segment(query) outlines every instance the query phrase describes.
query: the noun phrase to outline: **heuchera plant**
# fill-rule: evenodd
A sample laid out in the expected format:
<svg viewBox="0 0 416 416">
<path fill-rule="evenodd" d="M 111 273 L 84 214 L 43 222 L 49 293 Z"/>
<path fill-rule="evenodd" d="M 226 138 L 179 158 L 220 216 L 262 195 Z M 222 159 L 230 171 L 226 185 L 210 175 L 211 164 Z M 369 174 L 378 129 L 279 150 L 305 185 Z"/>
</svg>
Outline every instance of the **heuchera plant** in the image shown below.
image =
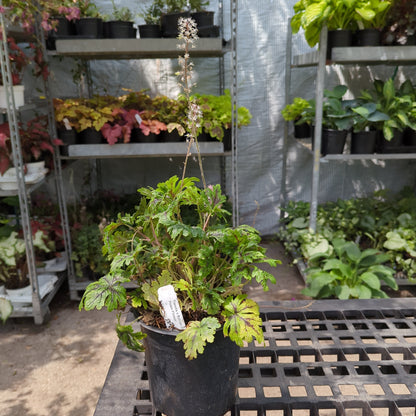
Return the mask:
<svg viewBox="0 0 416 416">
<path fill-rule="evenodd" d="M 223 208 L 226 200 L 219 185 L 206 185 L 202 167 L 200 163 L 203 187 L 198 187 L 198 178 L 185 176 L 187 162 L 193 143 L 198 147 L 197 132 L 201 124 L 201 113 L 198 103 L 190 95 L 192 68 L 189 63 L 189 50 L 196 38 L 196 28 L 192 19 L 180 19 L 180 38 L 184 40 L 184 56 L 180 61 L 181 68 L 180 81 L 188 101 L 187 137 L 189 145 L 182 178 L 174 176 L 156 186 L 138 189 L 142 198 L 135 212 L 118 216 L 118 220 L 105 227 L 103 252 L 111 262 L 109 274 L 88 286 L 79 306 L 87 310 L 105 307 L 110 311 L 133 307 L 144 323 L 164 328 L 165 324 L 159 308 L 157 291 L 161 286 L 170 285 L 174 287 L 187 327 L 177 335 L 176 340 L 183 343 L 186 358 L 193 359 L 203 352 L 207 343 L 213 342 L 216 331 L 222 327 L 223 334 L 240 346 L 255 339 L 263 343 L 262 321 L 257 303 L 246 296 L 244 286 L 254 279 L 267 291 L 269 282 L 275 283 L 275 277 L 257 266 L 262 262 L 276 267 L 279 261 L 267 258 L 258 231 L 247 225 L 229 227 L 228 220 L 230 213 Z M 135 332 L 131 325 L 121 325 L 119 313 L 117 328 L 118 337 L 130 348 L 139 351 L 143 350 L 142 339 L 146 336 L 141 332 Z M 132 291 L 127 291 L 123 284 L 128 282 L 134 283 L 135 287 Z"/>
</svg>

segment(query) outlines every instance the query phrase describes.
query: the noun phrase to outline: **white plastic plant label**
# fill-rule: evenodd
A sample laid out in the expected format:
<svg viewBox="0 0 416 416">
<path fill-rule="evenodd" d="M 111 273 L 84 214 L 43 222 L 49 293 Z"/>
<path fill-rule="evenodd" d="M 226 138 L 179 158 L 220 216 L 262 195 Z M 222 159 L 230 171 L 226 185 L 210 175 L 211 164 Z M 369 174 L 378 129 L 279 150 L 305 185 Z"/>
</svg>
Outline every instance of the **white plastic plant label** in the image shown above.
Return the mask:
<svg viewBox="0 0 416 416">
<path fill-rule="evenodd" d="M 158 297 L 161 307 L 161 313 L 164 318 L 165 322 L 167 328 L 174 328 L 178 330 L 185 330 L 185 324 L 182 313 L 180 309 L 178 300 L 176 294 L 172 285 L 166 285 L 158 289 Z"/>
<path fill-rule="evenodd" d="M 139 114 L 136 114 L 135 117 L 136 120 L 139 125 L 142 123 L 142 119 Z"/>
</svg>

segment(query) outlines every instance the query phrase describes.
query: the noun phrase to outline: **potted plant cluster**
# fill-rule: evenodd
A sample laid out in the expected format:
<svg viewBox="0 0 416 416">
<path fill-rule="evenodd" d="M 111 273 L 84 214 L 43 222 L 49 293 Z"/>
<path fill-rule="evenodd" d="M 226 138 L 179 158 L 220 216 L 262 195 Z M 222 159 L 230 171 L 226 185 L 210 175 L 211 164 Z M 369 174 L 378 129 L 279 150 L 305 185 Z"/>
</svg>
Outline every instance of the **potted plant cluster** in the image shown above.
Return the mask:
<svg viewBox="0 0 416 416">
<path fill-rule="evenodd" d="M 111 145 L 118 143 L 158 141 L 185 141 L 186 111 L 186 100 L 180 95 L 176 100 L 160 94 L 152 98 L 143 90 L 118 97 L 104 96 L 97 96 L 91 99 L 80 98 L 63 100 L 58 98 L 54 100 L 55 115 L 59 137 L 67 144 L 89 144 L 105 142 Z M 230 146 L 230 133 L 232 114 L 231 96 L 228 90 L 222 95 L 195 94 L 193 98 L 198 100 L 204 117 L 203 123 L 198 129 L 198 135 L 203 133 L 207 135 L 207 139 L 223 141 L 226 151 Z M 240 106 L 238 110 L 238 128 L 247 125 L 251 122 L 251 114 L 247 108 Z M 94 133 L 94 141 L 85 138 L 86 134 Z"/>
<path fill-rule="evenodd" d="M 146 25 L 139 25 L 140 37 L 159 37 L 174 38 L 178 36 L 178 19 L 182 17 L 191 17 L 197 22 L 198 34 L 199 37 L 219 37 L 219 26 L 214 25 L 214 12 L 206 9 L 209 5 L 209 1 L 205 0 L 191 0 L 188 2 L 185 0 L 154 0 L 149 6 L 143 9 L 139 16 L 144 19 Z"/>
<path fill-rule="evenodd" d="M 382 285 L 387 286 L 394 290 L 398 289 L 398 282 L 414 282 L 416 277 L 416 242 L 415 223 L 416 219 L 414 190 L 406 188 L 397 194 L 386 191 L 379 191 L 367 197 L 323 203 L 318 205 L 316 233 L 311 233 L 308 228 L 309 220 L 309 203 L 291 201 L 285 208 L 286 213 L 282 220 L 279 237 L 297 260 L 306 263 L 307 288 L 304 293 L 315 298 L 325 297 L 354 298 L 386 297 Z"/>
<path fill-rule="evenodd" d="M 416 91 L 411 81 L 407 80 L 397 86 L 393 77 L 385 81 L 379 80 L 374 81 L 372 88 L 360 91 L 356 99 L 344 100 L 343 97 L 347 91 L 346 86 L 336 86 L 332 91 L 324 90 L 323 119 L 323 141 L 327 129 L 338 131 L 352 131 L 352 143 L 351 152 L 367 153 L 382 152 L 407 153 L 416 151 L 416 141 L 415 137 L 416 125 Z M 296 123 L 310 122 L 314 117 L 315 100 L 308 100 L 309 108 L 303 103 L 305 109 L 302 113 L 299 109 L 300 117 Z M 290 118 L 294 107 L 292 103 L 285 109 L 285 116 Z M 365 145 L 363 149 L 359 149 L 361 144 Z M 376 140 L 375 148 L 373 144 Z"/>
<path fill-rule="evenodd" d="M 52 156 L 54 152 L 63 142 L 58 138 L 52 139 L 47 128 L 47 118 L 43 116 L 33 118 L 26 123 L 20 123 L 19 128 L 19 132 L 22 156 L 25 172 L 25 181 L 30 182 L 37 182 L 43 178 L 49 170 L 53 168 Z M 0 125 L 0 172 L 1 186 L 4 190 L 8 185 L 12 189 L 16 189 L 17 176 L 13 163 L 12 149 L 10 137 L 10 132 L 8 123 L 4 123 Z"/>
<path fill-rule="evenodd" d="M 363 30 L 367 33 L 368 29 L 375 29 L 378 40 L 380 39 L 380 30 L 384 28 L 390 7 L 392 6 L 392 0 L 353 0 L 349 1 L 339 0 L 333 0 L 324 2 L 317 0 L 297 1 L 294 7 L 294 15 L 291 20 L 291 25 L 293 33 L 297 33 L 303 27 L 306 41 L 312 47 L 316 45 L 319 41 L 320 33 L 323 27 L 327 26 L 329 32 L 328 37 L 328 58 L 330 58 L 331 48 L 335 46 L 353 46 L 353 34 L 356 33 L 360 35 L 356 44 L 358 46 L 364 46 L 368 45 L 367 40 L 360 38 L 363 33 L 359 33 Z"/>
<path fill-rule="evenodd" d="M 182 178 L 174 176 L 156 186 L 140 189 L 141 201 L 133 212 L 121 215 L 105 228 L 103 252 L 111 262 L 109 274 L 88 286 L 79 307 L 89 309 L 105 307 L 109 310 L 122 310 L 132 307 L 140 320 L 140 328 L 136 332 L 129 323 L 123 325 L 119 318 L 117 332 L 121 340 L 130 348 L 141 352 L 146 345 L 145 352 L 154 413 L 159 412 L 171 415 L 186 414 L 220 416 L 230 409 L 236 396 L 239 354 L 239 346 L 255 338 L 262 343 L 263 337 L 258 305 L 244 294 L 244 285 L 254 279 L 267 289 L 267 281 L 275 281 L 273 276 L 256 266 L 264 261 L 275 267 L 277 261 L 266 258 L 265 249 L 260 246 L 260 236 L 254 228 L 244 225 L 233 228 L 228 223 L 228 212 L 223 208 L 226 199 L 218 185 L 207 186 L 199 153 L 197 154 L 203 187 L 197 186 L 199 179 L 186 176 L 186 168 L 192 143 L 197 142 L 197 131 L 201 122 L 201 111 L 197 102 L 191 99 L 189 83 L 193 74 L 188 51 L 197 38 L 195 25 L 192 19 L 182 19 L 179 24 L 185 57 L 180 61 L 184 92 L 188 105 L 188 122 L 186 126 L 189 147 L 185 160 Z M 123 285 L 128 282 L 134 285 L 133 291 L 127 291 Z M 161 311 L 159 301 L 165 306 Z"/>
</svg>

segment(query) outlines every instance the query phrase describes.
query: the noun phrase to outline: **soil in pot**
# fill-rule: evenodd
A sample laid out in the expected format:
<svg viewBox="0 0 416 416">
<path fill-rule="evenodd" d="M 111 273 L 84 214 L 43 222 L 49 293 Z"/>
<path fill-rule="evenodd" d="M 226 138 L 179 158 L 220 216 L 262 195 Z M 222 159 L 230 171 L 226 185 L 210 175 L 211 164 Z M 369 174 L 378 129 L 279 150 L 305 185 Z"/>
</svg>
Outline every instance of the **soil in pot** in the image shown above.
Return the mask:
<svg viewBox="0 0 416 416">
<path fill-rule="evenodd" d="M 87 38 L 100 38 L 103 36 L 102 29 L 103 28 L 102 23 L 102 19 L 98 18 L 80 18 L 76 23 L 76 31 L 77 35 Z"/>
<path fill-rule="evenodd" d="M 141 38 L 161 38 L 161 30 L 160 25 L 154 24 L 147 24 L 143 25 L 138 25 L 140 39 Z"/>
<path fill-rule="evenodd" d="M 178 331 L 167 331 L 141 324 L 142 330 L 147 336 L 144 341 L 145 345 L 145 357 L 148 374 L 154 414 L 158 411 L 169 416 L 221 416 L 231 409 L 236 399 L 239 363 L 239 347 L 228 338 L 224 337 L 221 330 L 217 331 L 214 342 L 206 345 L 204 353 L 192 360 L 185 359 L 183 343 L 174 341 Z"/>
<path fill-rule="evenodd" d="M 381 33 L 379 30 L 375 29 L 364 29 L 362 30 L 358 30 L 354 35 L 354 46 L 380 46 L 381 44 Z"/>
<path fill-rule="evenodd" d="M 377 129 L 372 131 L 353 132 L 351 136 L 351 154 L 371 154 L 375 152 L 376 146 L 376 142 L 378 134 Z"/>
<path fill-rule="evenodd" d="M 352 32 L 349 30 L 335 30 L 333 31 L 329 31 L 328 34 L 328 43 L 327 58 L 331 60 L 331 56 L 332 48 L 337 47 L 347 47 L 352 45 L 352 38 L 353 40 Z"/>
<path fill-rule="evenodd" d="M 163 14 L 161 17 L 161 23 L 162 37 L 170 38 L 174 38 L 178 37 L 178 20 L 180 17 L 185 18 L 189 17 L 191 15 L 187 12 L 183 12 L 181 13 L 173 13 Z"/>
</svg>

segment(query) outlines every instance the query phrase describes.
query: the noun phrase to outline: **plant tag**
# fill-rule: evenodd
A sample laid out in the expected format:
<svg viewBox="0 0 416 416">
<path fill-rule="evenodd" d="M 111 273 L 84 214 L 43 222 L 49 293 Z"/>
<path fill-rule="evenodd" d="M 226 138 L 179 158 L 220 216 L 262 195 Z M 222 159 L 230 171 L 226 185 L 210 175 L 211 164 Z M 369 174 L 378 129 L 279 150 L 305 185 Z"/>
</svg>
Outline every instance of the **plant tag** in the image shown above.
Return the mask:
<svg viewBox="0 0 416 416">
<path fill-rule="evenodd" d="M 72 127 L 68 119 L 67 118 L 63 118 L 63 120 L 62 120 L 64 124 L 66 130 L 72 130 Z"/>
<path fill-rule="evenodd" d="M 139 114 L 136 114 L 135 117 L 136 120 L 139 125 L 142 123 L 142 119 Z"/>
<path fill-rule="evenodd" d="M 180 330 L 185 330 L 185 323 L 179 305 L 178 301 L 177 296 L 172 285 L 166 285 L 158 289 L 158 296 L 159 302 L 161 306 L 161 313 L 164 318 L 165 322 L 167 328 L 174 328 Z"/>
</svg>

